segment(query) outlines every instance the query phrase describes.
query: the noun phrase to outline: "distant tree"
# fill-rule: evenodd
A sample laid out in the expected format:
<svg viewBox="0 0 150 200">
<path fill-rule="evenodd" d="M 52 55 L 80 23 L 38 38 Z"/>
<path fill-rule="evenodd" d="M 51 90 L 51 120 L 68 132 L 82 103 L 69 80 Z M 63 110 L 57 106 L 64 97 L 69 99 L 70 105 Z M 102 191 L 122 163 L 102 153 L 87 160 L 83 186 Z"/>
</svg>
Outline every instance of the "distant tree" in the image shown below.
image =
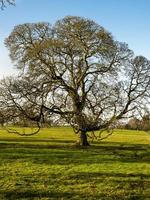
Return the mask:
<svg viewBox="0 0 150 200">
<path fill-rule="evenodd" d="M 140 130 L 146 131 L 150 131 L 150 114 L 148 113 L 144 114 L 142 115 L 144 116 L 141 116 L 139 115 L 140 118 L 138 119 L 135 117 L 131 118 L 126 126 L 127 129 Z"/>
<path fill-rule="evenodd" d="M 0 5 L 1 9 L 3 9 L 8 5 L 15 5 L 15 0 L 0 0 Z"/>
<path fill-rule="evenodd" d="M 141 121 L 135 117 L 133 118 L 131 118 L 128 123 L 126 127 L 126 128 L 134 130 L 140 130 L 141 128 Z"/>
<path fill-rule="evenodd" d="M 84 146 L 89 145 L 87 138 L 91 131 L 91 136 L 96 138 L 95 131 L 109 130 L 114 127 L 116 122 L 123 118 L 136 115 L 139 107 L 143 104 L 145 99 L 149 93 L 150 85 L 150 62 L 145 58 L 141 56 L 135 57 L 133 53 L 126 44 L 115 41 L 109 32 L 102 27 L 91 20 L 79 17 L 65 17 L 64 19 L 57 21 L 53 27 L 48 23 L 30 23 L 16 26 L 8 38 L 5 43 L 10 52 L 10 56 L 17 66 L 20 73 L 18 77 L 8 79 L 1 82 L 1 98 L 3 102 L 7 102 L 6 105 L 11 105 L 16 109 L 16 113 L 22 114 L 29 119 L 35 121 L 39 124 L 44 122 L 44 117 L 48 115 L 51 120 L 60 121 L 62 120 L 71 125 L 76 133 L 78 133 L 80 139 L 79 143 Z"/>
<path fill-rule="evenodd" d="M 145 131 L 150 131 L 150 114 L 147 114 L 143 115 L 143 116 L 141 120 L 141 129 Z"/>
</svg>

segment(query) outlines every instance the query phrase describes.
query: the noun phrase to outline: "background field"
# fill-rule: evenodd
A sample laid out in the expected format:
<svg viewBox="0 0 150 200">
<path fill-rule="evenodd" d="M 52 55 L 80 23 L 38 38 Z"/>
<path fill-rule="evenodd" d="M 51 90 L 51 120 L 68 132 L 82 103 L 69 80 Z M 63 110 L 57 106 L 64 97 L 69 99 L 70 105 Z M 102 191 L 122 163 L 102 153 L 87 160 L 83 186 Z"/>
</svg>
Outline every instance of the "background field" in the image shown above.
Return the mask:
<svg viewBox="0 0 150 200">
<path fill-rule="evenodd" d="M 22 137 L 6 133 L 4 130 L 0 130 L 0 200 L 9 199 L 15 200 L 32 199 L 38 200 L 39 199 L 45 200 L 50 199 L 92 200 L 96 199 L 101 200 L 139 200 L 150 199 L 150 134 L 148 133 L 138 131 L 116 130 L 112 136 L 106 140 L 93 142 L 89 148 L 77 148 L 74 144 L 77 138 L 70 128 L 65 127 L 61 128 L 42 129 L 39 134 L 31 137 Z"/>
</svg>

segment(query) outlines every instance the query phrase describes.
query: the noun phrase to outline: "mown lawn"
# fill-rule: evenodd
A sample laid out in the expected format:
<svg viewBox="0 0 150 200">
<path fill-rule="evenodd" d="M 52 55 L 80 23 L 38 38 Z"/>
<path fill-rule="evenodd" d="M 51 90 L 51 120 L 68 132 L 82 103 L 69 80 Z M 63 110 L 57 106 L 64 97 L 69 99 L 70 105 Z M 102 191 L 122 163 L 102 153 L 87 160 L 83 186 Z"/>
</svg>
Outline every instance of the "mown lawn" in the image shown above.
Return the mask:
<svg viewBox="0 0 150 200">
<path fill-rule="evenodd" d="M 75 200 L 92 200 L 96 199 L 101 200 L 146 200 L 150 199 L 150 133 L 135 131 L 117 130 L 109 139 L 102 141 L 94 141 L 89 148 L 79 148 L 75 147 L 74 143 L 77 137 L 70 128 L 52 128 L 50 129 L 42 129 L 38 135 L 30 137 L 22 137 L 6 133 L 6 132 L 0 129 L 0 200 L 23 200 L 27 199 L 36 200 L 40 199 L 44 200 L 53 199 L 63 200 L 68 199 Z"/>
</svg>

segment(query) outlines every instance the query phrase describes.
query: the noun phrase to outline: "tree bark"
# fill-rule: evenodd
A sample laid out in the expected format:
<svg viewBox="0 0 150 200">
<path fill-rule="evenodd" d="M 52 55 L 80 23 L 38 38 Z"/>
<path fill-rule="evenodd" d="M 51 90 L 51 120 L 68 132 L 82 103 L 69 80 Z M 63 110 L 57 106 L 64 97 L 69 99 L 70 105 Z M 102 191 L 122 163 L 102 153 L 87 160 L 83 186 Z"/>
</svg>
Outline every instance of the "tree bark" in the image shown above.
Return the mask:
<svg viewBox="0 0 150 200">
<path fill-rule="evenodd" d="M 85 131 L 81 131 L 79 137 L 79 144 L 82 146 L 89 146 L 90 145 L 87 139 L 87 135 Z"/>
</svg>

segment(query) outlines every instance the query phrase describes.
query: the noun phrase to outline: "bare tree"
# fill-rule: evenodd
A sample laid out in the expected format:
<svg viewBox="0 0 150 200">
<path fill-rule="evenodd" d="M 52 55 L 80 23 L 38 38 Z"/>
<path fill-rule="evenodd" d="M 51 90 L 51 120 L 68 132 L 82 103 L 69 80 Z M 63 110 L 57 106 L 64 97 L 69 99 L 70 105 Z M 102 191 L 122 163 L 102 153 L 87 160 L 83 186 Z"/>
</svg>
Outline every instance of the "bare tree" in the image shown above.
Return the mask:
<svg viewBox="0 0 150 200">
<path fill-rule="evenodd" d="M 102 27 L 91 20 L 79 17 L 65 17 L 64 19 L 57 21 L 53 27 L 48 23 L 37 23 L 25 24 L 16 26 L 5 42 L 10 52 L 10 56 L 17 66 L 20 71 L 19 77 L 14 80 L 3 81 L 3 85 L 7 92 L 3 97 L 8 102 L 14 106 L 18 110 L 17 112 L 23 113 L 26 117 L 39 123 L 44 121 L 44 116 L 48 114 L 50 119 L 59 120 L 64 120 L 73 127 L 74 131 L 79 134 L 80 144 L 85 146 L 89 144 L 87 140 L 88 135 L 97 138 L 93 131 L 100 131 L 113 128 L 116 122 L 122 118 L 137 114 L 139 106 L 144 102 L 149 91 L 150 79 L 150 62 L 145 58 L 141 56 L 135 57 L 133 53 L 126 44 L 115 41 L 109 32 Z M 101 137 L 101 131 L 99 136 Z"/>
<path fill-rule="evenodd" d="M 15 0 L 0 0 L 0 6 L 2 10 L 8 5 L 15 5 Z"/>
</svg>

